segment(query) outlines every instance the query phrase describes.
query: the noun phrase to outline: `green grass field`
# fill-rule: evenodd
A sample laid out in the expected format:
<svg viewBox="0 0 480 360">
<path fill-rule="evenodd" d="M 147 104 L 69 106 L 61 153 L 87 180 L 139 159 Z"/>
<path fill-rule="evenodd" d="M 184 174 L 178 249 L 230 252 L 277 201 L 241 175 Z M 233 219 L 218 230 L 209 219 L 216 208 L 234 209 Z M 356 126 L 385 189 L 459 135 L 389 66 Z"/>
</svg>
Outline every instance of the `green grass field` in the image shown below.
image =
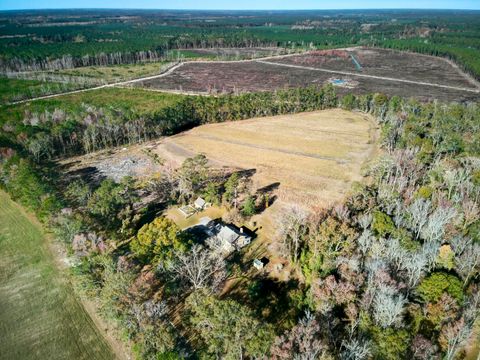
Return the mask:
<svg viewBox="0 0 480 360">
<path fill-rule="evenodd" d="M 163 61 L 158 62 L 139 64 L 133 64 L 109 66 L 94 66 L 80 67 L 71 69 L 57 70 L 49 73 L 55 74 L 76 76 L 80 76 L 97 79 L 110 82 L 122 81 L 147 76 L 159 74 L 163 72 L 173 65 L 173 62 Z"/>
<path fill-rule="evenodd" d="M 7 121 L 21 121 L 24 115 L 27 110 L 33 113 L 41 113 L 45 111 L 53 111 L 57 108 L 73 112 L 78 111 L 83 105 L 87 104 L 91 106 L 119 109 L 130 109 L 143 114 L 149 114 L 171 105 L 184 98 L 184 95 L 172 94 L 148 91 L 149 90 L 122 88 L 106 88 L 102 89 L 89 91 L 40 100 L 28 103 L 5 106 L 0 109 L 0 126 Z"/>
<path fill-rule="evenodd" d="M 81 304 L 76 299 L 68 282 L 59 274 L 40 227 L 30 220 L 20 207 L 10 200 L 7 194 L 0 192 L 0 359 L 114 359 L 112 351 Z"/>
<path fill-rule="evenodd" d="M 0 77 L 0 104 L 3 104 L 42 95 L 62 92 L 79 88 L 72 85 L 64 84 L 53 82 L 44 82 L 35 80 L 9 79 L 4 77 Z"/>
</svg>

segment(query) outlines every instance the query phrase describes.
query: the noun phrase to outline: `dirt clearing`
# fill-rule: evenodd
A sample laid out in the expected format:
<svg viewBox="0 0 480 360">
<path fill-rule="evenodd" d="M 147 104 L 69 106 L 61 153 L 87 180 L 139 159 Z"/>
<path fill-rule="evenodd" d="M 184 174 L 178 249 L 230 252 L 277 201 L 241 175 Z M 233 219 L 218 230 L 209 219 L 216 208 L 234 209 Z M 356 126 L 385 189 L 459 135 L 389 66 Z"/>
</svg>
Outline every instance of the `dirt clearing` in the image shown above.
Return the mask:
<svg viewBox="0 0 480 360">
<path fill-rule="evenodd" d="M 208 94 L 265 91 L 272 91 L 278 89 L 303 87 L 312 85 L 321 86 L 329 83 L 338 84 L 343 83 L 356 84 L 352 87 L 337 86 L 339 94 L 350 93 L 361 94 L 381 92 L 391 96 L 414 97 L 426 101 L 437 99 L 443 101 L 477 101 L 480 97 L 480 88 L 476 82 L 450 62 L 442 58 L 410 53 L 380 49 L 351 48 L 325 51 L 314 51 L 299 55 L 278 56 L 260 60 L 229 62 L 186 62 L 165 76 L 138 82 L 134 85 L 151 89 L 191 93 L 201 93 Z"/>
</svg>

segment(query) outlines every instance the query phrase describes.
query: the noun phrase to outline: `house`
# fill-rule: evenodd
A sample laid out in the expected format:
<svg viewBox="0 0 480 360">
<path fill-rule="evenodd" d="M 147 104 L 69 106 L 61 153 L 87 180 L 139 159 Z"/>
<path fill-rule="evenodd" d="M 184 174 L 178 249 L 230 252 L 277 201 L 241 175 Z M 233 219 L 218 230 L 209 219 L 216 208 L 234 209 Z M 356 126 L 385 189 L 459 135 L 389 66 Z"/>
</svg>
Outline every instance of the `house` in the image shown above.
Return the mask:
<svg viewBox="0 0 480 360">
<path fill-rule="evenodd" d="M 198 223 L 186 229 L 193 234 L 199 241 L 204 242 L 210 247 L 219 250 L 223 253 L 230 253 L 236 250 L 238 250 L 251 243 L 252 235 L 246 233 L 243 227 L 239 228 L 231 224 L 223 224 L 225 223 L 215 221 L 208 217 L 203 217 L 199 219 Z"/>
<path fill-rule="evenodd" d="M 250 243 L 252 239 L 250 235 L 244 233 L 243 227 L 238 228 L 232 225 L 227 225 L 218 223 L 215 227 L 215 235 L 222 248 L 227 252 L 231 252 L 235 250 L 239 250 Z"/>
<path fill-rule="evenodd" d="M 200 197 L 199 197 L 195 200 L 194 205 L 194 207 L 198 210 L 202 210 L 206 207 L 206 203 L 204 199 Z"/>
</svg>

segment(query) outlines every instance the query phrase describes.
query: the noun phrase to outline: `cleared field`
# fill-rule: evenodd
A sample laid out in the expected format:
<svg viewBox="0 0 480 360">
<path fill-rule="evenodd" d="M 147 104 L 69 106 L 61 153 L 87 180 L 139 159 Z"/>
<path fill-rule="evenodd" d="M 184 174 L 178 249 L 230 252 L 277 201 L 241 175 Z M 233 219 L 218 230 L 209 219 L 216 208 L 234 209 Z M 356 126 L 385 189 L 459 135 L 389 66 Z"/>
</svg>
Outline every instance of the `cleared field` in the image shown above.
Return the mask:
<svg viewBox="0 0 480 360">
<path fill-rule="evenodd" d="M 70 286 L 58 274 L 54 263 L 39 226 L 31 221 L 16 204 L 12 202 L 6 194 L 0 190 L 0 273 L 0 359 L 90 359 L 115 359 L 112 351 L 85 310 L 73 295 Z"/>
<path fill-rule="evenodd" d="M 468 80 L 468 77 L 455 67 L 449 62 L 442 58 L 412 53 L 381 49 L 352 48 L 343 50 L 333 50 L 315 51 L 305 54 L 274 59 L 269 61 L 277 63 L 299 65 L 323 69 L 343 71 L 375 76 L 409 80 L 461 87 L 477 88 L 472 80 Z"/>
<path fill-rule="evenodd" d="M 157 146 L 155 150 L 161 156 L 167 158 L 172 155 L 183 157 L 198 153 L 204 153 L 215 165 L 243 169 L 256 169 L 253 178 L 255 188 L 259 188 L 279 182 L 278 195 L 280 201 L 299 203 L 309 206 L 323 206 L 341 199 L 349 189 L 352 181 L 361 180 L 360 169 L 365 161 L 370 158 L 375 149 L 375 131 L 373 123 L 365 115 L 336 109 L 291 115 L 262 118 L 235 122 L 205 125 L 166 139 Z"/>
<path fill-rule="evenodd" d="M 143 81 L 135 85 L 153 89 L 205 93 L 268 91 L 277 89 L 301 87 L 312 85 L 323 85 L 336 80 L 349 82 L 354 84 L 353 88 L 337 87 L 339 93 L 352 92 L 358 94 L 381 92 L 390 95 L 398 95 L 404 97 L 416 97 L 421 100 L 462 101 L 477 101 L 480 97 L 480 89 L 475 82 L 446 60 L 429 56 L 385 50 L 355 48 L 347 50 L 321 51 L 311 52 L 301 55 L 292 55 L 268 58 L 268 60 L 257 60 L 238 62 L 187 62 L 164 77 Z"/>
</svg>

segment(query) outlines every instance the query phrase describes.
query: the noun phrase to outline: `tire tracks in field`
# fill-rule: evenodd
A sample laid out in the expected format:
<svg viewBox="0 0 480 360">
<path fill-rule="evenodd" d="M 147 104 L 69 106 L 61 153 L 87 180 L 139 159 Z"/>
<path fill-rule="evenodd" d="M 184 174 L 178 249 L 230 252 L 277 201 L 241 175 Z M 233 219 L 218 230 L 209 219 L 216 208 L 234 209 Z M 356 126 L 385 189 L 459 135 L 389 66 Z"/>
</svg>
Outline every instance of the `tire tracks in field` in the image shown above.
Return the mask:
<svg viewBox="0 0 480 360">
<path fill-rule="evenodd" d="M 299 65 L 279 63 L 266 60 L 260 60 L 258 59 L 253 61 L 260 63 L 282 67 L 301 69 L 305 70 L 322 72 L 326 73 L 343 75 L 357 77 L 369 78 L 373 79 L 393 82 L 397 82 L 441 88 L 459 91 L 471 92 L 473 93 L 480 94 L 480 89 L 453 86 L 434 83 L 416 81 L 412 80 L 402 79 L 372 75 L 364 74 L 360 74 L 351 72 L 312 67 Z"/>
<path fill-rule="evenodd" d="M 233 140 L 226 140 L 216 136 L 203 134 L 195 134 L 191 133 L 190 136 L 202 138 L 208 140 L 220 142 L 227 144 L 231 144 L 260 150 L 264 150 L 297 156 L 329 161 L 333 161 L 339 164 L 344 164 L 348 162 L 348 161 L 342 158 L 320 155 L 298 151 L 293 151 L 275 147 L 251 144 L 246 142 Z"/>
<path fill-rule="evenodd" d="M 198 60 L 200 61 L 193 60 L 180 62 L 167 69 L 163 72 L 159 74 L 123 81 L 82 89 L 69 91 L 60 93 L 41 96 L 29 99 L 21 100 L 0 105 L 3 106 L 15 105 L 40 100 L 58 97 L 61 96 L 74 94 L 114 87 L 126 87 L 131 84 L 139 82 L 161 78 L 169 75 L 182 66 L 191 63 L 203 64 L 208 63 L 239 63 L 252 62 L 256 60 L 263 60 L 278 59 L 302 54 L 300 53 L 291 53 L 293 54 L 288 54 L 273 56 L 269 56 L 256 59 L 232 60 L 222 60 L 212 61 Z M 154 91 L 166 93 L 170 93 L 188 95 L 210 95 L 207 93 L 202 93 L 173 90 L 162 90 L 145 88 L 141 88 L 142 90 L 149 91 Z"/>
</svg>

